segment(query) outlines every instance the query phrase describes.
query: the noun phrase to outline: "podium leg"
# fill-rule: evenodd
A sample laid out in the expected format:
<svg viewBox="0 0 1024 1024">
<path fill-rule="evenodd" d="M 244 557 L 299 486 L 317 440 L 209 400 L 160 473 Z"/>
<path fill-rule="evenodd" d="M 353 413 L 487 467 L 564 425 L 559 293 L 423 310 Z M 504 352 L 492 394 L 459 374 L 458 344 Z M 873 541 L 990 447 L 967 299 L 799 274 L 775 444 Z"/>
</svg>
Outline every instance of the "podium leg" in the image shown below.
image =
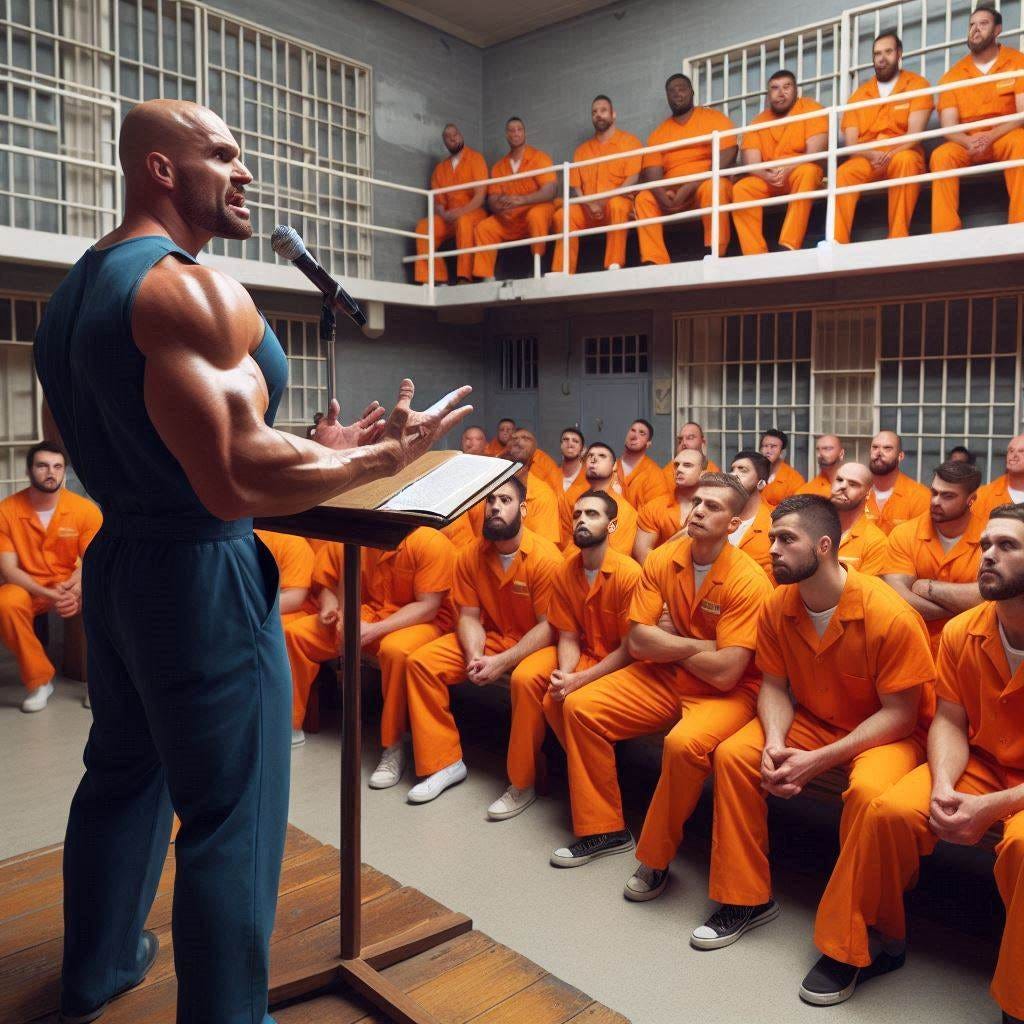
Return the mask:
<svg viewBox="0 0 1024 1024">
<path fill-rule="evenodd" d="M 340 810 L 341 863 L 340 868 L 340 926 L 341 935 L 340 956 L 343 961 L 357 959 L 361 951 L 361 677 L 360 669 L 361 591 L 360 585 L 361 545 L 347 542 L 344 546 L 343 692 L 342 696 Z"/>
</svg>

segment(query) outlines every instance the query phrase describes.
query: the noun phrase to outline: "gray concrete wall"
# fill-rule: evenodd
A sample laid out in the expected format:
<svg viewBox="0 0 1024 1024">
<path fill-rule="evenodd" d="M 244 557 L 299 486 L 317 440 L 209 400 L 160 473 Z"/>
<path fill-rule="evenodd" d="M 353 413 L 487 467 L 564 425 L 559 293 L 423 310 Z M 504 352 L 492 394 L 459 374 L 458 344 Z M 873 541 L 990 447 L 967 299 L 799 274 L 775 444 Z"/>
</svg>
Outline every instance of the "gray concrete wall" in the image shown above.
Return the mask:
<svg viewBox="0 0 1024 1024">
<path fill-rule="evenodd" d="M 445 122 L 458 121 L 471 145 L 480 146 L 483 84 L 483 51 L 440 31 L 368 0 L 287 0 L 214 0 L 214 7 L 370 65 L 373 70 L 374 171 L 380 178 L 426 188 L 434 165 L 444 153 L 440 137 Z M 378 187 L 374 191 L 374 223 L 411 230 L 426 209 L 416 197 Z M 385 280 L 406 280 L 400 258 L 412 251 L 407 240 L 378 233 L 374 237 L 374 277 Z"/>
<path fill-rule="evenodd" d="M 680 70 L 686 57 L 824 19 L 852 5 L 846 0 L 790 0 L 784 5 L 738 2 L 709 3 L 705 0 L 636 0 L 608 7 L 488 49 L 483 58 L 483 123 L 488 155 L 505 150 L 503 128 L 505 119 L 514 113 L 526 119 L 530 143 L 549 152 L 556 162 L 569 159 L 576 145 L 592 134 L 589 112 L 590 99 L 599 92 L 610 95 L 616 107 L 619 125 L 644 139 L 668 114 L 662 86 L 667 75 Z"/>
</svg>

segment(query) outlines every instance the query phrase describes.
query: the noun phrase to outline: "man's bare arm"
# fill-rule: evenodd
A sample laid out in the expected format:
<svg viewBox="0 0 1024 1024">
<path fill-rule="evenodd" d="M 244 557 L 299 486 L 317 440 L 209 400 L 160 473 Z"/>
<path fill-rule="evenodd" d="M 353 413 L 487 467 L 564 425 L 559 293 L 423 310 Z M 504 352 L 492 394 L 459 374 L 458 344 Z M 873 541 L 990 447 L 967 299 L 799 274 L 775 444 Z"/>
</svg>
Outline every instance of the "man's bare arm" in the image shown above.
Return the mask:
<svg viewBox="0 0 1024 1024">
<path fill-rule="evenodd" d="M 430 449 L 434 442 L 471 411 L 471 407 L 456 408 L 471 389 L 460 388 L 423 413 L 411 411 L 412 381 L 402 381 L 398 402 L 389 417 L 380 442 L 341 451 L 267 427 L 263 419 L 269 399 L 262 373 L 250 354 L 262 336 L 265 325 L 242 285 L 211 269 L 164 260 L 148 274 L 140 288 L 131 319 L 134 340 L 146 358 L 144 385 L 146 408 L 159 435 L 182 466 L 201 502 L 215 516 L 227 520 L 248 516 L 290 514 L 302 511 L 354 486 L 391 475 Z"/>
</svg>

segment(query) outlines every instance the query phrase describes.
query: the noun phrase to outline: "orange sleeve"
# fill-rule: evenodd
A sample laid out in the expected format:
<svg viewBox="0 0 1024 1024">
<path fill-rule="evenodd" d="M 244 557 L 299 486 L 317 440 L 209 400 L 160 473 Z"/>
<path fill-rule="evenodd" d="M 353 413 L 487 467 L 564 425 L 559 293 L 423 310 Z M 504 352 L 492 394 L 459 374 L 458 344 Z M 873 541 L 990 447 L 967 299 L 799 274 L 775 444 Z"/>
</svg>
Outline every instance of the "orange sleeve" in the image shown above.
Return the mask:
<svg viewBox="0 0 1024 1024">
<path fill-rule="evenodd" d="M 488 178 L 488 169 L 486 163 L 483 158 L 479 153 L 474 153 L 470 167 L 472 173 L 469 181 L 483 181 Z"/>
<path fill-rule="evenodd" d="M 959 105 L 957 99 L 958 90 L 952 90 L 939 94 L 938 98 L 939 102 L 938 106 L 940 111 L 948 109 L 955 109 L 959 110 Z M 939 82 L 940 86 L 963 80 L 962 77 L 956 65 L 941 77 Z"/>
<path fill-rule="evenodd" d="M 538 489 L 534 497 L 535 507 L 535 514 L 530 517 L 529 529 L 557 546 L 561 543 L 561 522 L 557 502 L 549 486 L 545 492 Z"/>
<path fill-rule="evenodd" d="M 624 158 L 622 162 L 623 177 L 629 177 L 633 175 L 639 175 L 643 167 L 643 163 L 644 157 L 639 154 Z M 638 138 L 630 136 L 624 152 L 642 148 L 643 144 Z"/>
<path fill-rule="evenodd" d="M 786 593 L 786 588 L 779 588 L 764 606 L 758 621 L 756 641 L 756 664 L 763 674 L 784 678 L 788 676 L 788 671 L 780 642 L 777 620 L 780 616 Z"/>
<path fill-rule="evenodd" d="M 675 549 L 675 545 L 658 548 L 648 556 L 634 590 L 629 611 L 629 621 L 642 625 L 656 625 L 660 618 L 666 600 L 659 584 L 663 565 Z"/>
<path fill-rule="evenodd" d="M 882 631 L 883 641 L 880 646 L 875 667 L 874 683 L 878 693 L 895 693 L 918 686 L 931 684 L 935 679 L 935 664 L 932 657 L 928 633 L 923 620 L 912 608 L 894 615 L 888 615 L 875 626 Z"/>
<path fill-rule="evenodd" d="M 659 525 L 661 509 L 661 499 L 644 503 L 639 509 L 637 525 L 640 530 L 657 535 L 660 529 Z"/>
<path fill-rule="evenodd" d="M 763 149 L 762 145 L 761 132 L 752 132 L 754 133 L 744 134 L 742 142 L 742 149 L 747 150 L 753 149 L 759 151 Z M 763 112 L 753 119 L 748 127 L 751 128 L 765 122 L 770 116 Z"/>
<path fill-rule="evenodd" d="M 280 589 L 299 588 L 305 589 L 311 586 L 315 558 L 312 549 L 303 537 L 282 535 L 285 540 L 278 546 L 282 556 L 280 566 Z"/>
<path fill-rule="evenodd" d="M 617 571 L 617 581 L 620 591 L 620 597 L 618 613 L 618 625 L 620 636 L 624 637 L 630 626 L 632 602 L 638 584 L 642 574 L 641 567 L 630 559 L 622 564 Z"/>
<path fill-rule="evenodd" d="M 502 189 L 509 184 L 508 182 L 492 183 L 487 186 L 487 195 L 500 194 Z M 493 178 L 503 176 L 505 173 L 501 166 L 502 161 L 500 161 L 492 166 L 489 177 Z"/>
<path fill-rule="evenodd" d="M 93 502 L 86 500 L 82 508 L 78 523 L 79 533 L 79 556 L 83 555 L 85 551 L 101 527 L 103 520 L 101 511 Z"/>
<path fill-rule="evenodd" d="M 332 590 L 337 589 L 341 579 L 343 564 L 343 545 L 336 542 L 328 542 L 315 554 L 312 581 L 314 585 Z"/>
<path fill-rule="evenodd" d="M 579 625 L 573 613 L 573 604 L 570 591 L 571 583 L 569 577 L 571 562 L 565 562 L 553 578 L 547 614 L 548 620 L 552 627 L 562 632 L 579 633 Z"/>
<path fill-rule="evenodd" d="M 466 607 L 481 608 L 481 599 L 476 584 L 479 573 L 488 571 L 481 565 L 479 556 L 480 548 L 475 544 L 458 552 L 455 561 L 451 596 L 454 603 L 461 608 Z"/>
<path fill-rule="evenodd" d="M 722 613 L 718 622 L 715 635 L 717 648 L 740 647 L 754 651 L 757 646 L 758 632 L 758 622 L 767 599 L 772 594 L 772 588 L 763 572 L 755 563 L 744 567 L 742 574 L 729 584 L 723 597 Z"/>
<path fill-rule="evenodd" d="M 580 170 L 575 166 L 570 169 L 569 180 L 570 187 L 582 191 L 581 175 Z M 587 159 L 590 155 L 585 144 L 580 146 L 574 151 L 573 159 L 573 163 Z"/>
<path fill-rule="evenodd" d="M 556 575 L 563 562 L 561 555 L 557 548 L 552 544 L 550 551 L 542 552 L 538 558 L 535 552 L 535 561 L 531 573 L 530 588 L 534 610 L 537 617 L 547 616 L 551 600 L 554 581 Z"/>
<path fill-rule="evenodd" d="M 451 541 L 440 532 L 426 528 L 421 528 L 410 535 L 410 540 L 418 535 L 413 585 L 415 594 L 432 594 L 451 590 L 454 570 L 455 548 Z"/>
<path fill-rule="evenodd" d="M 840 123 L 840 128 L 845 131 L 852 127 L 856 127 L 860 130 L 860 117 L 866 113 L 870 113 L 878 108 L 864 108 L 864 109 L 845 112 Z M 853 104 L 868 98 L 865 94 L 865 86 L 860 86 L 849 98 L 848 103 Z"/>
<path fill-rule="evenodd" d="M 866 532 L 863 542 L 861 561 L 858 570 L 866 575 L 879 576 L 885 571 L 887 553 L 887 543 L 884 534 L 878 537 L 873 530 Z"/>
<path fill-rule="evenodd" d="M 804 135 L 805 141 L 816 134 L 827 134 L 828 130 L 828 119 L 826 115 L 820 118 L 815 118 L 802 122 L 804 129 Z M 808 101 L 807 112 L 817 109 L 825 109 L 815 101 Z"/>
<path fill-rule="evenodd" d="M 962 645 L 961 631 L 953 620 L 945 626 L 941 634 L 936 662 L 936 697 L 962 706 L 964 701 L 959 688 L 960 668 L 957 662 L 956 649 Z"/>
<path fill-rule="evenodd" d="M 935 96 L 933 95 L 919 97 L 910 101 L 912 111 L 927 110 L 933 109 L 935 102 Z M 911 81 L 911 86 L 912 90 L 917 90 L 931 87 L 929 81 L 921 76 L 915 76 Z"/>
<path fill-rule="evenodd" d="M 664 151 L 649 153 L 644 154 L 641 159 L 641 168 L 645 170 L 651 167 L 663 167 Z M 661 126 L 652 132 L 649 136 L 646 144 L 649 146 L 658 145 L 669 140 L 665 138 Z"/>
<path fill-rule="evenodd" d="M 432 172 L 430 179 L 430 189 L 437 189 L 443 187 L 440 178 L 441 165 L 437 164 Z M 446 198 L 447 194 L 444 196 L 436 198 L 442 199 Z"/>
<path fill-rule="evenodd" d="M 895 574 L 915 576 L 917 572 L 913 549 L 917 525 L 912 519 L 906 523 L 899 524 L 888 536 L 885 563 L 882 570 L 883 574 Z"/>
<path fill-rule="evenodd" d="M 17 553 L 12 527 L 5 508 L 0 507 L 0 552 L 8 552 Z"/>
<path fill-rule="evenodd" d="M 719 111 L 712 111 L 713 118 L 709 126 L 710 130 L 719 132 L 732 130 L 736 127 L 735 123 L 726 115 Z M 739 141 L 739 137 L 734 135 L 722 140 L 722 148 L 727 148 L 732 145 L 737 145 Z"/>
<path fill-rule="evenodd" d="M 556 174 L 552 172 L 539 174 L 532 179 L 536 183 L 538 188 L 544 185 L 557 182 L 557 178 Z M 540 168 L 549 168 L 553 166 L 551 158 L 548 154 L 538 151 L 538 158 L 536 166 Z"/>
</svg>

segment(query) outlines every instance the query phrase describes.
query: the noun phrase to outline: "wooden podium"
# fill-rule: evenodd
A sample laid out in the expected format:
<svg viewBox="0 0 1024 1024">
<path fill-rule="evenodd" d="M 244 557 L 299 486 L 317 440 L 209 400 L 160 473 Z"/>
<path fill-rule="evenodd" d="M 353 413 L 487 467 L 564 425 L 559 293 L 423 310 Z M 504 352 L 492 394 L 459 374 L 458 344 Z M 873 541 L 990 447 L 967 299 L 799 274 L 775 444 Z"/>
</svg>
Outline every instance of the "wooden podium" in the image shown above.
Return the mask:
<svg viewBox="0 0 1024 1024">
<path fill-rule="evenodd" d="M 284 979 L 270 990 L 270 1007 L 341 984 L 362 995 L 397 1024 L 437 1024 L 437 1020 L 378 971 L 473 929 L 471 918 L 453 911 L 366 948 L 361 943 L 361 677 L 360 664 L 361 546 L 393 550 L 417 526 L 445 527 L 468 508 L 465 504 L 449 519 L 432 516 L 388 512 L 354 505 L 339 507 L 329 503 L 294 516 L 263 518 L 256 522 L 258 528 L 344 543 L 343 675 L 340 786 L 340 948 L 338 961 Z M 484 492 L 468 504 L 474 504 L 521 469 L 520 464 L 495 461 L 497 470 Z M 386 480 L 365 490 L 384 488 L 393 491 Z M 407 471 L 394 480 L 416 477 Z"/>
</svg>

